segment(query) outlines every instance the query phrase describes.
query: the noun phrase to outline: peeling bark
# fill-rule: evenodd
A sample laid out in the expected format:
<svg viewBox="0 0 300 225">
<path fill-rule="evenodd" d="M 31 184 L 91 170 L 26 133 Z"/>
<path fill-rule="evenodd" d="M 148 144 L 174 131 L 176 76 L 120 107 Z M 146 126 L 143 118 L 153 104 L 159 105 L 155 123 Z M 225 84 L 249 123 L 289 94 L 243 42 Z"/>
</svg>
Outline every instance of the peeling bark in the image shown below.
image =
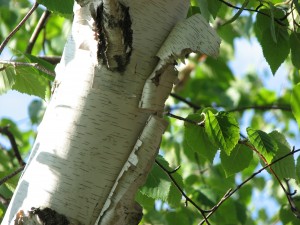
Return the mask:
<svg viewBox="0 0 300 225">
<path fill-rule="evenodd" d="M 177 73 L 174 69 L 175 59 L 193 51 L 213 56 L 217 55 L 220 41 L 213 29 L 199 15 L 185 20 L 189 6 L 189 0 L 144 0 L 96 1 L 80 0 L 74 8 L 74 18 L 72 32 L 66 44 L 62 59 L 56 70 L 55 89 L 41 125 L 30 158 L 2 223 L 4 225 L 13 224 L 18 212 L 30 212 L 32 207 L 44 209 L 49 208 L 66 217 L 71 224 L 96 225 L 126 224 L 131 225 L 138 224 L 142 216 L 142 209 L 134 200 L 137 189 L 144 183 L 157 154 L 163 133 L 168 125 L 161 116 L 164 108 L 164 103 L 176 80 Z M 98 40 L 95 36 L 94 25 L 96 23 Z"/>
</svg>

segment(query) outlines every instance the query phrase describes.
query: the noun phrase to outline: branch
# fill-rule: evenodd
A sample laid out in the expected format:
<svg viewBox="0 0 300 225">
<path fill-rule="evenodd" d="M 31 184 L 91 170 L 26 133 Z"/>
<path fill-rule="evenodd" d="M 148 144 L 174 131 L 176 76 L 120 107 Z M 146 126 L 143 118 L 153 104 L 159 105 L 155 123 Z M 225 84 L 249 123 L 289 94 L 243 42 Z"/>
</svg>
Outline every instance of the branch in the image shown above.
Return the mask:
<svg viewBox="0 0 300 225">
<path fill-rule="evenodd" d="M 0 60 L 0 64 L 9 65 L 11 65 L 15 67 L 22 66 L 33 67 L 53 77 L 54 79 L 55 75 L 55 72 L 46 68 L 43 66 L 37 63 L 18 62 L 2 60 Z"/>
<path fill-rule="evenodd" d="M 175 179 L 174 179 L 172 174 L 177 171 L 180 167 L 178 167 L 174 170 L 173 171 L 169 171 L 165 168 L 164 167 L 158 160 L 155 160 L 156 164 L 165 172 L 172 181 L 174 185 L 175 185 L 182 195 L 183 196 L 185 197 L 186 201 L 186 206 L 188 201 L 189 202 L 200 212 L 204 219 L 204 223 L 205 221 L 207 225 L 211 225 L 210 224 L 205 214 L 206 213 L 208 212 L 202 209 L 191 199 L 187 196 L 183 190 L 179 185 Z"/>
<path fill-rule="evenodd" d="M 1 179 L 0 180 L 0 186 L 6 182 L 8 180 L 12 178 L 22 171 L 23 171 L 26 165 L 25 164 L 10 174 Z"/>
<path fill-rule="evenodd" d="M 61 56 L 38 56 L 38 58 L 42 59 L 52 64 L 53 65 L 54 65 L 58 64 L 61 60 Z"/>
<path fill-rule="evenodd" d="M 268 164 L 256 172 L 254 173 L 245 180 L 234 189 L 229 189 L 222 198 L 210 211 L 206 217 L 207 218 L 209 218 L 222 204 L 222 203 L 230 197 L 247 183 L 252 179 L 263 171 L 270 167 L 279 161 L 280 161 L 289 156 L 293 155 L 298 152 L 300 152 L 300 149 L 295 150 L 293 147 L 293 150 L 287 154 L 273 161 L 269 164 Z M 197 225 L 201 225 L 205 222 L 207 221 L 203 220 Z"/>
<path fill-rule="evenodd" d="M 232 18 L 225 22 L 220 26 L 222 26 L 232 23 L 236 20 L 245 9 L 249 2 L 249 0 L 245 0 L 240 9 L 238 9 L 238 11 Z"/>
<path fill-rule="evenodd" d="M 197 110 L 201 109 L 201 107 L 186 99 L 174 93 L 170 93 L 170 97 L 171 96 L 176 99 L 183 102 L 195 110 Z"/>
<path fill-rule="evenodd" d="M 199 123 L 195 121 L 185 118 L 175 115 L 169 112 L 167 112 L 163 113 L 167 116 L 180 120 L 185 121 L 183 122 L 187 122 L 193 124 L 197 126 L 203 126 L 203 122 L 199 122 Z"/>
<path fill-rule="evenodd" d="M 269 14 L 259 11 L 259 8 L 264 5 L 260 4 L 256 9 L 246 8 L 245 8 L 242 10 L 253 12 L 255 12 L 265 16 L 271 18 Z M 218 0 L 221 2 L 226 5 L 230 7 L 238 10 L 242 9 L 242 7 L 239 7 L 234 5 L 230 3 L 225 1 L 226 0 Z M 274 21 L 282 26 L 286 26 L 286 24 L 285 24 L 280 20 L 282 19 L 274 18 Z"/>
<path fill-rule="evenodd" d="M 4 126 L 6 127 L 0 127 L 0 133 L 1 133 L 7 136 L 10 142 L 16 158 L 17 158 L 18 162 L 21 165 L 19 166 L 24 166 L 25 164 L 25 162 L 23 161 L 19 150 L 15 139 L 13 134 L 9 131 L 8 126 Z"/>
<path fill-rule="evenodd" d="M 28 19 L 31 15 L 36 9 L 39 5 L 39 3 L 35 2 L 31 9 L 29 11 L 26 15 L 15 28 L 8 36 L 9 37 L 5 38 L 3 42 L 1 43 L 0 48 L 0 56 L 4 48 L 7 44 L 8 42 L 13 36 L 21 27 Z"/>
<path fill-rule="evenodd" d="M 47 10 L 43 12 L 42 16 L 41 16 L 39 21 L 29 41 L 29 43 L 25 52 L 29 54 L 31 54 L 33 47 L 38 37 L 38 36 L 42 29 L 44 29 L 46 23 L 48 19 L 51 14 L 51 12 Z"/>
</svg>

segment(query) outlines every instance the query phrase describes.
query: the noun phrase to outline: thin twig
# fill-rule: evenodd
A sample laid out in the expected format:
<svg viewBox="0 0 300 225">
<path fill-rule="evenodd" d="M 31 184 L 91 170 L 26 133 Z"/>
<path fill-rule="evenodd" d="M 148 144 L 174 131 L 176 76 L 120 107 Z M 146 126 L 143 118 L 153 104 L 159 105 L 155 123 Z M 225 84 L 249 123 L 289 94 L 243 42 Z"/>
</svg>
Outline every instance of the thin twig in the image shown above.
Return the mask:
<svg viewBox="0 0 300 225">
<path fill-rule="evenodd" d="M 53 65 L 54 65 L 58 64 L 61 60 L 61 56 L 38 56 L 38 58 L 42 59 L 52 64 Z"/>
<path fill-rule="evenodd" d="M 206 218 L 209 218 L 222 204 L 225 201 L 241 188 L 252 179 L 263 171 L 270 167 L 276 163 L 280 161 L 289 156 L 293 155 L 298 152 L 300 151 L 300 149 L 295 150 L 293 147 L 293 150 L 287 154 L 283 156 L 282 156 L 263 167 L 256 172 L 254 173 L 245 180 L 234 189 L 229 189 L 221 199 L 210 211 L 206 216 Z M 207 221 L 203 220 L 197 225 L 201 225 L 205 222 Z"/>
<path fill-rule="evenodd" d="M 20 22 L 13 30 L 4 40 L 1 44 L 0 47 L 0 56 L 4 48 L 7 44 L 8 42 L 13 36 L 21 27 L 28 19 L 31 15 L 36 9 L 39 5 L 39 3 L 35 2 L 31 9 L 29 11 L 26 15 Z"/>
<path fill-rule="evenodd" d="M 0 186 L 6 182 L 8 180 L 15 176 L 22 171 L 23 171 L 26 165 L 25 164 L 10 174 L 1 179 L 0 180 Z"/>
<path fill-rule="evenodd" d="M 259 7 L 255 8 L 257 9 L 245 8 L 243 9 L 246 11 L 255 12 L 270 18 L 270 14 L 269 16 L 268 14 L 258 10 L 258 8 L 260 8 L 262 6 L 260 3 Z M 228 6 L 235 9 L 239 10 L 243 7 L 239 7 L 232 4 L 224 0 L 219 0 L 219 1 Z M 286 26 L 287 25 L 283 23 L 280 19 L 274 18 L 275 22 L 276 22 L 282 26 Z"/>
<path fill-rule="evenodd" d="M 44 29 L 46 23 L 48 19 L 51 14 L 51 12 L 47 10 L 45 11 L 44 11 L 33 33 L 32 34 L 31 39 L 30 37 L 29 43 L 25 52 L 29 54 L 31 54 L 33 47 L 34 46 L 37 39 L 42 29 Z"/>
<path fill-rule="evenodd" d="M 55 77 L 55 72 L 46 68 L 43 66 L 37 63 L 18 62 L 2 60 L 0 60 L 0 64 L 8 65 L 12 65 L 12 66 L 16 67 L 20 66 L 33 67 L 53 77 Z"/>
<path fill-rule="evenodd" d="M 206 211 L 202 209 L 191 199 L 187 196 L 183 190 L 179 185 L 175 179 L 174 178 L 172 174 L 174 173 L 174 170 L 172 171 L 167 170 L 158 160 L 155 160 L 156 164 L 163 170 L 172 181 L 173 183 L 180 192 L 184 197 L 186 200 L 186 202 L 188 202 L 192 204 L 201 214 L 203 216 L 204 220 L 207 224 L 207 225 L 211 225 L 210 224 L 205 214 L 206 212 Z"/>
<path fill-rule="evenodd" d="M 189 119 L 178 116 L 173 114 L 169 112 L 165 112 L 164 115 L 180 120 L 185 121 L 183 122 L 187 122 L 198 126 L 203 126 L 203 123 L 200 122 L 200 123 L 197 122 Z"/>
<path fill-rule="evenodd" d="M 174 93 L 171 93 L 170 96 L 172 96 L 174 98 L 183 102 L 194 109 L 194 110 L 198 110 L 202 108 L 201 107 L 186 99 Z"/>
<path fill-rule="evenodd" d="M 269 169 L 270 171 L 278 182 L 280 186 L 284 192 L 286 196 L 291 208 L 293 212 L 297 212 L 297 208 L 296 208 L 294 203 L 291 197 L 290 192 L 286 190 L 286 189 L 282 183 L 280 179 L 273 169 L 271 168 L 273 167 L 269 167 Z M 267 165 L 269 164 L 265 157 L 255 148 L 247 142 L 244 142 L 244 144 L 254 151 L 255 151 L 258 156 L 260 157 L 263 162 L 264 160 L 265 165 Z M 292 153 L 294 150 L 293 148 L 293 150 Z"/>
<path fill-rule="evenodd" d="M 15 156 L 17 159 L 20 166 L 24 166 L 25 164 L 25 163 L 22 158 L 18 147 L 15 139 L 13 134 L 9 131 L 9 126 L 4 126 L 6 127 L 0 127 L 0 133 L 1 133 L 8 137 L 9 140 L 11 144 L 11 146 L 14 152 Z"/>
</svg>

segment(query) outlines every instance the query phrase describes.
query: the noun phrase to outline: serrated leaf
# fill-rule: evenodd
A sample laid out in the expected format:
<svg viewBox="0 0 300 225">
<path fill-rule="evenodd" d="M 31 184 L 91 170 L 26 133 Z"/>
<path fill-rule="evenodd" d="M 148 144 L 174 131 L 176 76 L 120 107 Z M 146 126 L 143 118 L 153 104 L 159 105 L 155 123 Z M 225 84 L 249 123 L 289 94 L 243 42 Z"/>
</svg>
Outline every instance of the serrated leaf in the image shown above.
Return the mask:
<svg viewBox="0 0 300 225">
<path fill-rule="evenodd" d="M 270 163 L 276 154 L 278 147 L 275 141 L 266 133 L 260 130 L 255 130 L 249 127 L 247 128 L 247 132 L 249 139 L 249 140 L 254 147 L 264 156 L 268 163 Z"/>
<path fill-rule="evenodd" d="M 253 157 L 253 151 L 248 147 L 244 145 L 238 144 L 237 144 L 230 154 L 229 156 L 222 151 L 220 156 L 221 160 L 221 164 L 224 170 L 227 177 L 228 177 L 238 172 L 239 172 L 248 167 Z"/>
<path fill-rule="evenodd" d="M 293 65 L 297 68 L 300 69 L 300 33 L 298 33 L 292 32 L 290 36 L 291 53 L 291 57 Z"/>
<path fill-rule="evenodd" d="M 152 168 L 151 172 L 149 174 L 145 184 L 140 188 L 140 193 L 149 197 L 157 200 L 161 200 L 170 204 L 174 206 L 174 205 L 179 204 L 180 201 L 182 196 L 178 189 L 175 186 L 165 172 L 155 163 Z M 169 166 L 168 162 L 165 160 L 160 156 L 159 155 L 156 159 L 158 160 L 160 164 L 162 164 L 164 168 L 170 171 L 172 170 Z M 183 184 L 182 179 L 180 175 L 178 174 L 173 174 L 173 176 L 178 183 L 182 188 Z"/>
<path fill-rule="evenodd" d="M 280 17 L 284 16 L 284 12 L 278 8 L 274 8 L 273 12 L 269 9 L 263 9 L 259 11 L 262 13 L 258 13 L 257 16 L 254 28 L 256 35 L 261 46 L 262 46 L 263 54 L 270 67 L 273 74 L 275 74 L 277 70 L 287 57 L 289 53 L 290 49 L 289 35 L 286 27 L 280 25 L 269 18 L 262 14 L 270 15 L 270 17 L 280 18 Z M 280 21 L 286 25 L 287 21 Z"/>
<path fill-rule="evenodd" d="M 0 68 L 0 94 L 2 94 L 11 89 L 15 81 L 15 71 L 13 67 L 11 66 L 2 65 Z"/>
<path fill-rule="evenodd" d="M 55 66 L 45 60 L 39 58 L 29 54 L 24 54 L 25 57 L 32 63 L 38 63 L 39 66 L 42 67 L 47 70 L 54 73 Z M 47 74 L 49 73 L 44 72 L 41 70 L 39 70 L 40 75 L 41 75 L 50 81 L 54 81 L 54 76 Z"/>
<path fill-rule="evenodd" d="M 292 112 L 297 122 L 299 127 L 300 127 L 300 83 L 298 83 L 298 84 L 294 86 L 292 93 L 290 102 L 291 104 Z"/>
<path fill-rule="evenodd" d="M 212 144 L 209 140 L 204 127 L 202 127 L 189 123 L 185 123 L 184 136 L 185 144 L 189 147 L 184 149 L 191 152 L 187 154 L 194 156 L 195 151 L 207 159 L 212 163 L 214 158 L 217 151 L 217 147 Z M 187 119 L 199 122 L 202 120 L 202 116 L 199 114 L 190 114 L 187 118 Z"/>
<path fill-rule="evenodd" d="M 73 14 L 73 10 L 74 0 L 62 0 L 64 1 L 58 0 L 38 0 L 37 2 L 45 6 L 49 10 L 59 14 L 63 16 L 69 16 Z"/>
<path fill-rule="evenodd" d="M 25 66 L 20 66 L 16 68 L 15 69 L 16 72 L 15 77 L 15 82 L 11 89 L 13 89 L 25 94 L 34 95 L 39 97 L 45 99 L 47 92 L 49 88 L 48 80 L 41 76 L 39 71 L 34 68 Z"/>
<path fill-rule="evenodd" d="M 295 164 L 293 156 L 289 156 L 277 162 L 273 165 L 272 166 L 273 171 L 275 172 L 280 179 L 287 178 L 296 178 L 296 175 Z M 291 149 L 291 148 L 283 135 L 277 131 L 272 131 L 269 135 L 276 143 L 278 146 L 278 150 L 275 156 L 272 161 L 274 161 L 279 158 L 290 153 Z"/>
<path fill-rule="evenodd" d="M 240 137 L 238 124 L 234 117 L 230 114 L 225 112 L 220 112 L 214 115 L 211 111 L 207 111 L 205 118 L 205 130 L 211 142 L 220 147 L 220 149 L 224 151 L 228 155 L 230 155 L 230 153 L 238 142 L 238 141 Z"/>
</svg>

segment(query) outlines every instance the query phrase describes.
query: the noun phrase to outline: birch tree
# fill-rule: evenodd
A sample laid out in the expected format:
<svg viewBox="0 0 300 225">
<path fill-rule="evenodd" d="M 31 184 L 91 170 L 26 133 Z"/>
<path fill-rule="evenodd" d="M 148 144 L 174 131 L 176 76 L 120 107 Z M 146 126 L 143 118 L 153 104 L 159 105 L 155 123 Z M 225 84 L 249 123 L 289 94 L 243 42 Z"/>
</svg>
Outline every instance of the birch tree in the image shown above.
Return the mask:
<svg viewBox="0 0 300 225">
<path fill-rule="evenodd" d="M 138 224 L 142 216 L 142 209 L 135 201 L 135 195 L 138 189 L 144 182 L 158 152 L 162 135 L 168 124 L 162 117 L 165 101 L 178 77 L 174 67 L 177 58 L 183 58 L 191 51 L 217 57 L 220 41 L 217 34 L 199 14 L 186 19 L 190 2 L 186 0 L 168 1 L 155 0 L 151 1 L 104 0 L 97 1 L 76 1 L 74 8 L 74 17 L 71 33 L 67 41 L 61 61 L 55 70 L 56 74 L 52 96 L 38 133 L 32 152 L 4 218 L 1 224 L 111 224 Z"/>
</svg>

